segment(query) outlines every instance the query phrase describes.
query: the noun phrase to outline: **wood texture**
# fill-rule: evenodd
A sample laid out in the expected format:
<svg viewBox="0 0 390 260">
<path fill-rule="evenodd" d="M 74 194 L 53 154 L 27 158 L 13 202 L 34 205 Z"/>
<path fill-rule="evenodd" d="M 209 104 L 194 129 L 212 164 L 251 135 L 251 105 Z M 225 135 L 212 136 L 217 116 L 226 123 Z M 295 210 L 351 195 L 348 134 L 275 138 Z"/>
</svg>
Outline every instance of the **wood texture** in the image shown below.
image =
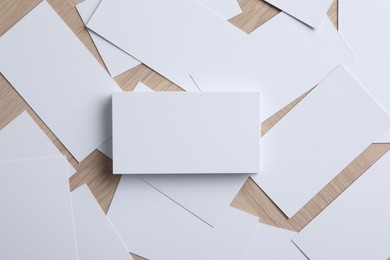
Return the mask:
<svg viewBox="0 0 390 260">
<path fill-rule="evenodd" d="M 295 231 L 299 231 L 306 225 L 332 201 L 377 160 L 390 149 L 390 144 L 378 144 L 370 146 L 317 195 L 301 210 L 289 220 L 250 178 L 233 201 L 232 206 L 260 217 L 262 222 Z M 70 178 L 70 186 L 72 190 L 83 184 L 87 183 L 103 210 L 107 212 L 121 176 L 112 175 L 112 161 L 98 151 L 94 152 L 83 161 L 79 165 L 65 148 L 5 79 L 0 75 L 0 129 L 10 122 L 25 109 L 30 114 L 42 129 L 77 170 L 76 174 Z M 231 19 L 231 23 L 248 33 L 260 26 L 277 14 L 279 10 L 260 0 L 239 0 L 243 13 Z M 182 91 L 179 87 L 144 65 L 140 65 L 114 78 L 125 91 L 131 91 L 140 80 L 157 91 Z M 73 5 L 82 1 L 76 0 L 49 0 L 48 1 L 73 31 L 81 40 L 101 64 L 104 65 L 81 20 Z M 0 0 L 0 36 L 4 33 L 42 0 Z M 304 97 L 304 95 L 261 124 L 263 135 L 275 124 L 295 105 Z M 335 0 L 328 14 L 337 27 L 337 0 Z"/>
</svg>

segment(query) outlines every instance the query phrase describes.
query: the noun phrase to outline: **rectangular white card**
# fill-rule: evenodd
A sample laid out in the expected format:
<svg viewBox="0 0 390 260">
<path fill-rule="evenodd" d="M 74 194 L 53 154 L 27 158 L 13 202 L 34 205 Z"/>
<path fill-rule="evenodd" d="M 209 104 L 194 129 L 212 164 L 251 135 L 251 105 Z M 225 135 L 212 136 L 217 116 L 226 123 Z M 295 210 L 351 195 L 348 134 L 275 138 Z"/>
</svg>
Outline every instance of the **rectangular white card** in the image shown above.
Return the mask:
<svg viewBox="0 0 390 260">
<path fill-rule="evenodd" d="M 197 71 L 191 74 L 201 91 L 260 91 L 262 97 L 261 110 L 261 120 L 266 119 L 318 84 L 325 76 L 341 63 L 347 63 L 353 61 L 353 56 L 333 25 L 328 18 L 317 30 L 313 30 L 286 14 L 280 13 L 239 42 L 208 63 Z"/>
<path fill-rule="evenodd" d="M 68 178 L 68 168 L 64 157 L 8 162 L 0 162 L 0 202 L 1 206 L 0 237 L 0 259 L 44 259 L 77 260 L 77 255 Z"/>
<path fill-rule="evenodd" d="M 72 192 L 72 198 L 77 245 L 79 260 L 128 260 L 132 259 L 127 249 L 113 228 L 107 217 L 102 210 L 89 189 L 87 185 L 83 185 Z"/>
<path fill-rule="evenodd" d="M 111 98 L 112 92 L 121 90 L 103 68 L 46 1 L 43 1 L 0 38 L 0 71 L 71 153 L 77 161 L 81 161 L 111 136 Z"/>
<path fill-rule="evenodd" d="M 291 231 L 282 229 L 264 224 L 258 223 L 256 230 L 245 255 L 244 260 L 259 260 L 263 259 L 282 260 L 308 260 L 303 254 L 294 244 L 290 239 L 295 236 L 296 232 Z"/>
<path fill-rule="evenodd" d="M 390 255 L 389 239 L 390 227 L 389 223 L 390 215 L 390 207 L 387 200 L 390 196 L 389 182 L 390 184 L 390 153 L 388 152 L 323 211 L 300 232 L 297 236 L 293 238 L 293 242 L 303 251 L 308 258 L 313 259 L 325 260 L 330 259 L 387 259 Z"/>
<path fill-rule="evenodd" d="M 160 92 L 125 92 L 113 94 L 113 167 L 114 173 L 127 174 L 177 174 L 238 173 L 243 174 L 257 173 L 259 169 L 259 163 L 260 125 L 259 120 L 260 102 L 259 93 L 253 92 Z"/>
<path fill-rule="evenodd" d="M 103 60 L 106 67 L 112 77 L 114 77 L 140 64 L 140 62 L 125 52 L 104 39 L 89 29 L 88 31 L 100 55 Z M 85 25 L 86 25 L 101 2 L 103 0 L 87 0 L 77 5 L 76 6 L 77 10 Z"/>
<path fill-rule="evenodd" d="M 340 33 L 355 55 L 357 59 L 347 67 L 362 85 L 390 115 L 390 89 L 388 86 L 390 79 L 389 69 L 390 65 L 390 35 L 387 31 L 390 23 L 390 1 L 374 0 L 369 2 L 362 0 L 339 0 L 339 27 Z"/>
<path fill-rule="evenodd" d="M 233 260 L 242 259 L 257 224 L 257 218 L 230 207 L 226 210 L 218 224 L 213 228 L 203 222 L 147 184 L 135 176 L 122 176 L 122 177 L 110 207 L 108 214 L 110 220 L 131 252 L 149 259 L 169 260 L 174 259 L 216 259 Z"/>
<path fill-rule="evenodd" d="M 88 28 L 128 53 L 138 60 L 188 91 L 200 91 L 189 75 L 216 55 L 246 35 L 246 34 L 225 20 L 218 16 L 211 10 L 195 0 L 168 0 L 164 1 L 156 0 L 109 0 L 101 3 L 88 23 Z"/>
<path fill-rule="evenodd" d="M 17 117 L 0 131 L 0 161 L 13 161 L 27 159 L 49 157 L 57 157 L 62 155 L 60 152 L 40 128 L 29 115 L 25 110 Z M 72 175 L 77 171 L 68 162 L 69 174 Z"/>
<path fill-rule="evenodd" d="M 390 118 L 371 97 L 341 65 L 326 78 L 299 103 L 262 138 L 261 147 L 261 173 L 253 177 L 256 182 L 289 218 L 296 213 L 313 197 L 387 129 L 390 125 Z"/>
<path fill-rule="evenodd" d="M 334 0 L 314 0 L 316 1 L 310 0 L 265 0 L 265 1 L 278 8 L 313 28 L 318 28 L 322 23 L 327 15 L 327 13 L 333 1 Z"/>
<path fill-rule="evenodd" d="M 241 174 L 224 176 L 218 175 L 195 175 L 177 175 L 144 175 L 139 177 L 177 203 L 210 225 L 215 226 L 225 210 L 230 204 L 248 178 L 248 175 Z M 112 159 L 112 139 L 110 138 L 105 144 L 98 148 L 103 153 Z M 139 82 L 133 91 L 137 92 L 142 91 L 152 92 L 152 89 Z"/>
</svg>

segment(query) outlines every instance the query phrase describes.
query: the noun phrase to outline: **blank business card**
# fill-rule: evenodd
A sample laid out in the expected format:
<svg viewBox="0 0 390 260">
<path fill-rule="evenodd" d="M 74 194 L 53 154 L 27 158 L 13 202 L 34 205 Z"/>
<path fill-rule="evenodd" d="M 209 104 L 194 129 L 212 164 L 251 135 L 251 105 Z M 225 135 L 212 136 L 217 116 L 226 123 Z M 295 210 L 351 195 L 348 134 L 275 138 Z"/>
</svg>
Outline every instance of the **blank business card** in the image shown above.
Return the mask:
<svg viewBox="0 0 390 260">
<path fill-rule="evenodd" d="M 260 101 L 259 93 L 253 92 L 200 93 L 172 92 L 129 92 L 125 93 L 114 93 L 113 98 L 113 165 L 114 173 L 127 174 L 186 174 L 193 173 L 197 174 L 216 173 L 257 173 L 259 169 L 259 159 L 260 125 L 259 121 Z"/>
<path fill-rule="evenodd" d="M 0 259 L 14 260 L 19 259 L 43 259 L 78 260 L 77 254 L 68 177 L 68 168 L 65 156 L 48 158 L 0 163 L 0 201 L 1 207 L 0 230 Z"/>
<path fill-rule="evenodd" d="M 390 90 L 389 86 L 390 78 L 389 70 L 390 64 L 390 35 L 388 32 L 388 26 L 390 23 L 390 1 L 377 0 L 373 0 L 369 2 L 362 0 L 339 0 L 339 28 L 340 34 L 349 46 L 356 57 L 355 61 L 348 65 L 348 68 L 351 72 L 362 85 L 385 110 L 390 115 Z M 385 141 L 390 142 L 390 138 Z"/>
<path fill-rule="evenodd" d="M 329 75 L 266 134 L 262 137 L 261 146 L 261 173 L 252 177 L 257 183 L 288 217 L 292 217 L 296 213 L 387 129 L 390 125 L 390 118 L 375 101 L 341 65 Z"/>
<path fill-rule="evenodd" d="M 126 52 L 130 55 L 187 91 L 200 91 L 189 75 L 216 55 L 244 37 L 245 33 L 219 16 L 213 11 L 205 6 L 207 1 L 203 0 L 203 4 L 195 0 L 141 0 L 112 0 L 108 1 L 102 1 L 87 24 L 88 28 Z"/>
<path fill-rule="evenodd" d="M 356 259 L 360 260 L 371 259 L 387 259 L 390 255 L 389 239 L 390 229 L 389 221 L 390 217 L 390 207 L 388 201 L 390 194 L 389 184 L 390 182 L 390 153 L 388 152 L 369 169 L 311 222 L 295 237 L 293 238 L 293 242 L 297 245 L 308 258 L 321 260 L 336 259 Z"/>
<path fill-rule="evenodd" d="M 338 33 L 336 29 L 329 19 L 325 19 L 324 23 L 315 31 L 285 13 L 280 13 L 225 51 L 191 73 L 191 76 L 202 91 L 259 91 L 262 97 L 261 108 L 261 119 L 265 120 L 314 87 L 336 67 L 340 64 L 347 64 L 353 60 L 353 56 L 349 49 Z"/>
<path fill-rule="evenodd" d="M 80 162 L 98 147 L 111 137 L 111 100 L 112 92 L 121 90 L 83 44 L 46 1 L 42 2 L 30 12 L 8 31 L 0 37 L 0 71 L 9 82 L 76 159 Z"/>
</svg>

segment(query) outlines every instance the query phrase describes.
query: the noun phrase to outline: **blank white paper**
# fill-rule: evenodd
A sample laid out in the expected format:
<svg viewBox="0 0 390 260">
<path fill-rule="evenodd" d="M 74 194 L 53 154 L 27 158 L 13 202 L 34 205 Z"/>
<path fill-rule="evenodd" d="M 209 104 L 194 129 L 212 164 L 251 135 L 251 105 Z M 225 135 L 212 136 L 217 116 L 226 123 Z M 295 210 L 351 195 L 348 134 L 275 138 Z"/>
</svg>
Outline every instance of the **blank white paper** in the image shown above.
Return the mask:
<svg viewBox="0 0 390 260">
<path fill-rule="evenodd" d="M 390 184 L 390 153 L 387 153 L 345 191 L 301 231 L 297 236 L 293 238 L 293 242 L 301 249 L 308 258 L 321 260 L 336 259 L 355 259 L 359 260 L 372 259 L 387 259 L 390 255 L 390 250 L 388 236 L 390 232 L 390 227 L 389 223 L 390 215 L 390 208 L 388 202 L 390 195 L 389 182 Z"/>
<path fill-rule="evenodd" d="M 251 92 L 213 92 L 125 92 L 113 94 L 113 167 L 114 173 L 125 174 L 182 174 L 235 173 L 246 174 L 257 173 L 259 169 L 259 163 L 260 125 L 259 120 L 260 102 L 259 93 Z"/>
<path fill-rule="evenodd" d="M 276 260 L 308 260 L 299 249 L 295 245 L 291 240 L 296 234 L 296 232 L 291 231 L 275 227 L 260 223 L 258 223 L 257 227 L 244 258 L 244 260 L 259 260 L 263 259 L 265 260 L 269 259 Z"/>
<path fill-rule="evenodd" d="M 339 30 L 341 35 L 354 53 L 356 57 L 355 61 L 347 67 L 362 85 L 390 115 L 390 89 L 388 86 L 390 79 L 389 69 L 390 65 L 390 35 L 388 32 L 388 24 L 390 24 L 390 1 L 375 0 L 369 2 L 362 0 L 339 0 Z"/>
<path fill-rule="evenodd" d="M 328 18 L 317 30 L 313 30 L 286 14 L 280 13 L 239 42 L 208 63 L 197 71 L 192 73 L 192 77 L 202 91 L 260 91 L 262 96 L 261 109 L 261 119 L 265 120 L 286 106 L 316 85 L 338 65 L 351 62 L 354 58 L 348 48 Z"/>
<path fill-rule="evenodd" d="M 14 161 L 26 159 L 33 159 L 48 157 L 55 157 L 62 156 L 61 152 L 56 147 L 25 110 L 17 117 L 0 131 L 0 161 Z M 76 171 L 69 162 L 68 164 L 69 170 L 69 174 L 73 175 Z"/>
<path fill-rule="evenodd" d="M 390 143 L 390 130 L 388 130 L 377 139 L 373 142 L 376 143 Z"/>
<path fill-rule="evenodd" d="M 242 13 L 242 11 L 237 1 L 238 0 L 198 0 L 199 2 L 203 4 L 207 7 L 214 11 L 223 18 L 227 20 Z"/>
<path fill-rule="evenodd" d="M 72 197 L 77 245 L 79 260 L 130 260 L 132 258 L 127 249 L 119 237 L 92 194 L 87 185 L 83 185 L 72 192 Z"/>
<path fill-rule="evenodd" d="M 248 178 L 248 175 L 241 174 L 224 176 L 218 175 L 197 175 L 166 175 L 162 176 L 156 175 L 143 175 L 139 177 L 196 216 L 210 225 L 215 226 L 225 210 L 230 204 Z M 112 139 L 110 138 L 105 144 L 98 148 L 99 150 L 110 158 L 112 158 Z M 138 92 L 152 92 L 153 90 L 140 82 L 136 86 L 133 91 Z"/>
<path fill-rule="evenodd" d="M 81 161 L 111 136 L 111 100 L 112 92 L 121 90 L 103 68 L 46 1 L 43 1 L 0 38 L 0 71 L 4 76 L 34 110 L 70 152 L 77 161 Z"/>
<path fill-rule="evenodd" d="M 322 23 L 327 15 L 327 13 L 333 1 L 334 0 L 314 0 L 316 1 L 310 0 L 265 0 L 265 1 L 278 8 L 313 28 L 318 28 Z"/>
<path fill-rule="evenodd" d="M 245 33 L 217 15 L 209 9 L 195 0 L 168 0 L 164 1 L 156 0 L 113 0 L 102 2 L 88 23 L 88 28 L 101 36 L 184 89 L 188 91 L 200 91 L 189 75 L 206 62 L 225 49 L 245 36 Z"/>
<path fill-rule="evenodd" d="M 233 208 L 227 208 L 217 225 L 213 228 L 208 225 L 136 177 L 127 175 L 122 177 L 110 207 L 108 214 L 110 220 L 131 252 L 149 259 L 171 260 L 176 259 L 196 260 L 201 259 L 220 259 L 233 260 L 242 259 L 257 224 L 257 218 Z"/>
<path fill-rule="evenodd" d="M 0 237 L 0 259 L 14 260 L 25 259 L 44 259 L 77 260 L 77 256 L 73 220 L 68 178 L 68 172 L 67 162 L 64 157 L 48 158 L 0 163 L 0 202 L 1 206 Z"/>
<path fill-rule="evenodd" d="M 99 53 L 105 64 L 107 69 L 112 77 L 115 77 L 120 74 L 140 64 L 140 62 L 122 50 L 113 45 L 89 29 L 88 31 Z M 85 25 L 86 25 L 101 2 L 103 0 L 86 0 L 76 6 L 77 10 Z"/>
<path fill-rule="evenodd" d="M 289 218 L 296 213 L 313 197 L 387 129 L 390 125 L 390 118 L 371 97 L 341 65 L 326 78 L 299 103 L 262 138 L 261 145 L 261 173 L 252 177 L 256 182 Z"/>
</svg>

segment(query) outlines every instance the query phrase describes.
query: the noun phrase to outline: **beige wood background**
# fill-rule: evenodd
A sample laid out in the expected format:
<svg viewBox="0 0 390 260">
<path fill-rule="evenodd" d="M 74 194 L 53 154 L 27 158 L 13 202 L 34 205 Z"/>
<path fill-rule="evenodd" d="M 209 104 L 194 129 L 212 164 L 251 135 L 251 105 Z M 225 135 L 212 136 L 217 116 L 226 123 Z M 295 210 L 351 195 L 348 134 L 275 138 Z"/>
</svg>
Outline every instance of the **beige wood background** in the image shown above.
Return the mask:
<svg viewBox="0 0 390 260">
<path fill-rule="evenodd" d="M 262 222 L 295 231 L 299 231 L 306 225 L 332 201 L 377 160 L 390 149 L 390 144 L 373 144 L 349 165 L 328 185 L 291 219 L 287 219 L 284 215 L 257 185 L 250 178 L 233 201 L 232 206 L 260 217 Z M 68 159 L 78 172 L 70 180 L 70 186 L 72 190 L 83 184 L 87 183 L 103 210 L 107 212 L 120 177 L 112 174 L 112 161 L 98 151 L 94 152 L 83 161 L 79 165 L 65 148 L 6 80 L 0 75 L 0 130 L 24 110 L 28 112 L 59 149 Z M 243 13 L 231 19 L 231 23 L 249 33 L 266 22 L 280 11 L 261 0 L 238 0 Z M 157 73 L 142 64 L 114 78 L 125 91 L 131 91 L 140 80 L 157 91 L 181 91 L 181 89 Z M 47 0 L 87 47 L 100 63 L 104 66 L 102 61 L 87 32 L 74 6 L 83 0 Z M 4 33 L 42 0 L 0 0 L 0 36 Z M 303 96 L 261 124 L 264 134 L 294 106 Z M 337 27 L 337 0 L 335 0 L 328 14 Z"/>
</svg>

